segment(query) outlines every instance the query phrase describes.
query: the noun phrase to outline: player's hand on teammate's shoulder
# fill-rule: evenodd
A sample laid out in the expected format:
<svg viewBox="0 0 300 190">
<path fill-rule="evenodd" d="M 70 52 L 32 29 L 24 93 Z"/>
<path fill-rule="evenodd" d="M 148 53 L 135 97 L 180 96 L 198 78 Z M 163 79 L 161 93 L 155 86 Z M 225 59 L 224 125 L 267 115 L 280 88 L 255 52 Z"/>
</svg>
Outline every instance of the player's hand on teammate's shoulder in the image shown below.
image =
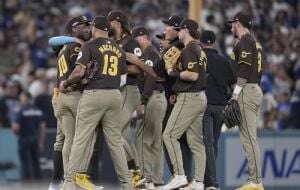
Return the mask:
<svg viewBox="0 0 300 190">
<path fill-rule="evenodd" d="M 126 52 L 126 60 L 132 63 L 136 63 L 139 59 L 136 55 L 132 53 Z"/>
</svg>

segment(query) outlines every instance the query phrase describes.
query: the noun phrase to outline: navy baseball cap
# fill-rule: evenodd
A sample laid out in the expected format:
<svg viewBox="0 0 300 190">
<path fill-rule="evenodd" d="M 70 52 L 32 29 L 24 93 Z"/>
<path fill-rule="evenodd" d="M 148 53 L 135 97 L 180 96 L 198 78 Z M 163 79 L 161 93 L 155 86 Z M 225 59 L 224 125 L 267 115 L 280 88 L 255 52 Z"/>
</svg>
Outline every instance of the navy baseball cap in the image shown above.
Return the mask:
<svg viewBox="0 0 300 190">
<path fill-rule="evenodd" d="M 214 44 L 216 39 L 216 36 L 213 31 L 208 30 L 204 30 L 201 35 L 200 39 L 200 43 L 201 42 L 205 44 Z"/>
</svg>

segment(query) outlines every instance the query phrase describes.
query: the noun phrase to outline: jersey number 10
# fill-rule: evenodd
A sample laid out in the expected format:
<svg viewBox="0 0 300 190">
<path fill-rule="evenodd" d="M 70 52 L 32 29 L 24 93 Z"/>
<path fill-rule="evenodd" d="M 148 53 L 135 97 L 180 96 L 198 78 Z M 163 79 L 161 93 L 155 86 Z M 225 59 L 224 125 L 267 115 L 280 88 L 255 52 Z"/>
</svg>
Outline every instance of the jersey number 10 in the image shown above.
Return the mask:
<svg viewBox="0 0 300 190">
<path fill-rule="evenodd" d="M 65 74 L 66 74 L 68 69 L 65 57 L 63 54 L 62 56 L 60 56 L 59 60 L 58 58 L 59 76 L 61 77 Z"/>
<path fill-rule="evenodd" d="M 262 68 L 262 48 L 260 44 L 258 43 L 256 43 L 257 55 L 258 55 L 257 59 L 258 63 L 258 73 L 260 73 Z"/>
<path fill-rule="evenodd" d="M 106 54 L 104 56 L 104 64 L 102 74 L 106 75 L 115 76 L 117 75 L 118 71 L 118 61 L 119 61 L 117 56 L 112 55 L 110 56 Z"/>
</svg>

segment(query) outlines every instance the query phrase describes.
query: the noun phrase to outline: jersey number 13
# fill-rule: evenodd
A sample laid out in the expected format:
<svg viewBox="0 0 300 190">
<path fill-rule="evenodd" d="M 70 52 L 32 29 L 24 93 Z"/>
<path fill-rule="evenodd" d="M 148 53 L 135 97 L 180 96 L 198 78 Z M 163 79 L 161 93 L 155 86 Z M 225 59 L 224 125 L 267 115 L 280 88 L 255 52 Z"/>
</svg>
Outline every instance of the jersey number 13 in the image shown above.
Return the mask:
<svg viewBox="0 0 300 190">
<path fill-rule="evenodd" d="M 105 75 L 116 76 L 118 72 L 118 64 L 119 60 L 117 56 L 105 54 L 104 57 L 104 63 L 102 73 L 103 74 Z"/>
</svg>

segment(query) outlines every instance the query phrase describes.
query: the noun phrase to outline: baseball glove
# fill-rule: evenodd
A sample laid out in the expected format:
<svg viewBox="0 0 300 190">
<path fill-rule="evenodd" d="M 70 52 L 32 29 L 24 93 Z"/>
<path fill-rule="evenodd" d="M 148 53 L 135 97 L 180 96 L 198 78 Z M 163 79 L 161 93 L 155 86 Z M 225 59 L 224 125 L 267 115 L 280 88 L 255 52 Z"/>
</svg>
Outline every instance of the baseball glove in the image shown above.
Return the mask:
<svg viewBox="0 0 300 190">
<path fill-rule="evenodd" d="M 238 100 L 231 99 L 228 103 L 223 111 L 224 121 L 224 122 L 228 128 L 232 128 L 236 126 L 240 126 L 242 123 L 242 117 L 239 105 L 237 101 Z"/>
<path fill-rule="evenodd" d="M 169 49 L 168 50 L 163 56 L 163 59 L 165 63 L 165 69 L 168 70 L 174 68 L 181 54 L 181 51 L 176 47 L 174 46 Z"/>
</svg>

